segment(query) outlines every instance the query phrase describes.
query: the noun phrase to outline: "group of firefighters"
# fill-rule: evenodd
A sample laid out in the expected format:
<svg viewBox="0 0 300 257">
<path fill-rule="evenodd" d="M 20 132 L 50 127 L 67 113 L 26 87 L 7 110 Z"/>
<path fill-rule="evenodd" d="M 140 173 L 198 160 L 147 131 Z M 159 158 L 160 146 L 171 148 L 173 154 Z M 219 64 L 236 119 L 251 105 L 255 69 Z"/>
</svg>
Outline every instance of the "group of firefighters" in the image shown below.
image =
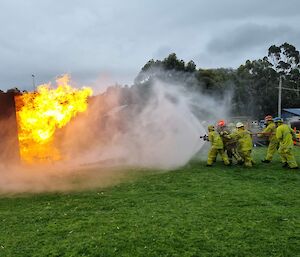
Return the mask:
<svg viewBox="0 0 300 257">
<path fill-rule="evenodd" d="M 298 169 L 298 166 L 292 151 L 294 145 L 294 141 L 296 137 L 294 130 L 288 125 L 283 123 L 282 119 L 278 117 L 274 118 L 269 115 L 265 117 L 265 122 L 266 126 L 263 131 L 254 134 L 247 130 L 242 122 L 238 122 L 235 126 L 235 128 L 230 128 L 223 119 L 219 121 L 216 127 L 212 125 L 208 126 L 208 135 L 206 139 L 212 144 L 208 154 L 207 166 L 212 166 L 216 159 L 218 154 L 220 155 L 225 165 L 231 165 L 235 159 L 237 164 L 243 165 L 247 167 L 252 167 L 254 163 L 252 156 L 252 151 L 253 145 L 252 136 L 264 137 L 268 138 L 269 143 L 266 155 L 262 162 L 265 163 L 270 163 L 276 151 L 278 150 L 283 166 L 292 169 Z"/>
</svg>

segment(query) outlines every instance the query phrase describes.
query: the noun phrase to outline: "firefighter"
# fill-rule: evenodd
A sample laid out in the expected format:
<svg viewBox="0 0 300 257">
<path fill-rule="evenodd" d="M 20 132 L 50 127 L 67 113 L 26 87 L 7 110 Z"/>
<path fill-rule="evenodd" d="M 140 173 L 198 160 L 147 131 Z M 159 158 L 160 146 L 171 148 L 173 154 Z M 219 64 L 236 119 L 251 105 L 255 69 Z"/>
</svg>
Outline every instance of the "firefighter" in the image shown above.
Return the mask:
<svg viewBox="0 0 300 257">
<path fill-rule="evenodd" d="M 272 159 L 274 154 L 278 148 L 279 146 L 279 142 L 277 138 L 276 137 L 276 126 L 273 120 L 272 116 L 269 115 L 265 117 L 265 122 L 267 126 L 266 127 L 262 132 L 257 134 L 258 137 L 262 137 L 264 136 L 268 138 L 269 142 L 269 143 L 266 156 L 265 156 L 264 160 L 261 161 L 264 163 L 270 163 Z"/>
<path fill-rule="evenodd" d="M 219 134 L 215 129 L 213 125 L 209 125 L 211 126 L 208 126 L 208 139 L 211 143 L 211 147 L 208 154 L 207 166 L 212 166 L 213 163 L 216 159 L 218 154 L 220 154 L 223 161 L 225 165 L 229 165 L 230 164 L 226 153 L 224 151 L 224 146 L 221 138 Z"/>
<path fill-rule="evenodd" d="M 283 165 L 283 167 L 288 167 L 291 169 L 298 169 L 298 165 L 292 152 L 293 148 L 293 138 L 295 138 L 295 132 L 287 124 L 283 124 L 283 120 L 281 118 L 277 117 L 274 120 L 274 121 L 277 127 L 276 132 L 276 136 L 279 142 L 279 147 L 278 151 L 281 157 Z"/>
<path fill-rule="evenodd" d="M 224 147 L 224 149 L 229 159 L 230 164 L 232 164 L 233 160 L 233 156 L 239 164 L 243 163 L 241 156 L 238 154 L 237 149 L 237 141 L 232 138 L 229 136 L 231 133 L 232 132 L 229 127 L 228 128 L 224 120 L 221 120 L 218 122 L 217 131 L 220 135 L 222 139 Z"/>
<path fill-rule="evenodd" d="M 244 125 L 242 122 L 238 122 L 236 125 L 236 131 L 229 136 L 237 141 L 238 143 L 237 149 L 239 154 L 243 160 L 246 167 L 252 167 L 253 163 L 254 163 L 252 159 L 251 155 L 253 144 L 250 132 L 247 130 L 246 130 Z"/>
</svg>

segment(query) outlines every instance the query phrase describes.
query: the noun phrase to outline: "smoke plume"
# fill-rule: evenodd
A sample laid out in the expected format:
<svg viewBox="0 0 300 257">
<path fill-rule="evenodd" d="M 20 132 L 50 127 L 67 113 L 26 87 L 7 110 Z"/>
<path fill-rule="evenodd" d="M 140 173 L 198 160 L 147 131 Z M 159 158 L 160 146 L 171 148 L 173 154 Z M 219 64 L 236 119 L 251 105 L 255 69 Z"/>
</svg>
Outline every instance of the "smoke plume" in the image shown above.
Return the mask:
<svg viewBox="0 0 300 257">
<path fill-rule="evenodd" d="M 210 123 L 214 123 L 218 118 L 226 119 L 229 110 L 227 107 L 231 97 L 219 99 L 204 94 L 184 82 L 178 82 L 155 79 L 151 79 L 145 83 L 128 87 L 112 87 L 107 89 L 105 93 L 90 99 L 88 111 L 79 115 L 65 127 L 56 132 L 55 144 L 64 157 L 62 161 L 42 167 L 8 167 L 0 166 L 0 171 L 2 192 L 44 191 L 71 190 L 78 187 L 74 186 L 74 175 L 86 182 L 78 188 L 86 188 L 92 186 L 101 186 L 119 181 L 125 175 L 121 171 L 124 167 L 153 168 L 163 170 L 175 169 L 186 164 L 197 154 L 204 144 L 198 137 L 206 133 L 206 126 Z"/>
</svg>

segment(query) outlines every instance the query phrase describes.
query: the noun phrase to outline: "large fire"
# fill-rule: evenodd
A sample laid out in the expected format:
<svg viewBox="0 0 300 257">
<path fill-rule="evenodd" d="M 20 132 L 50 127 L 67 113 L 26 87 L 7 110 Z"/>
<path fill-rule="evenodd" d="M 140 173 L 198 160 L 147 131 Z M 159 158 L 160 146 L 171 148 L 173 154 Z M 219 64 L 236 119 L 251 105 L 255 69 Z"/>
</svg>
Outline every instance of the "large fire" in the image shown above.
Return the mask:
<svg viewBox="0 0 300 257">
<path fill-rule="evenodd" d="M 86 111 L 88 106 L 87 99 L 92 94 L 92 90 L 89 88 L 84 88 L 80 90 L 73 88 L 69 85 L 70 76 L 66 75 L 56 80 L 57 84 L 56 89 L 52 89 L 50 83 L 39 86 L 36 92 L 25 93 L 16 97 L 17 111 L 18 135 L 21 159 L 28 163 L 32 163 L 50 161 L 54 161 L 62 159 L 61 154 L 54 144 L 54 135 L 57 129 L 64 127 L 69 121 L 79 113 Z"/>
</svg>

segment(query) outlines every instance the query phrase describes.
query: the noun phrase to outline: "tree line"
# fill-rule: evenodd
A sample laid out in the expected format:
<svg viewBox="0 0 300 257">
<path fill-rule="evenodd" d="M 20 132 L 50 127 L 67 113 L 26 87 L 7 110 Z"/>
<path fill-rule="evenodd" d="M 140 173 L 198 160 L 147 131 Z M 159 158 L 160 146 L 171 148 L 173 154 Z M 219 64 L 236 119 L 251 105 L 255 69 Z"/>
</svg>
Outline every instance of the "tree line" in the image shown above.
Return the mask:
<svg viewBox="0 0 300 257">
<path fill-rule="evenodd" d="M 222 97 L 230 91 L 232 95 L 232 99 L 231 110 L 233 115 L 244 115 L 258 118 L 268 114 L 276 115 L 277 111 L 277 106 L 279 78 L 282 77 L 282 108 L 293 108 L 300 107 L 300 99 L 299 95 L 300 91 L 300 59 L 299 52 L 292 44 L 284 43 L 278 46 L 274 45 L 270 46 L 266 56 L 257 60 L 248 60 L 236 69 L 223 68 L 213 69 L 198 69 L 192 60 L 186 63 L 182 60 L 178 59 L 174 52 L 162 60 L 149 60 L 142 68 L 135 80 L 134 85 L 142 88 L 150 84 L 152 80 L 157 78 L 161 80 L 182 82 L 186 86 L 210 95 L 217 97 Z"/>
</svg>

